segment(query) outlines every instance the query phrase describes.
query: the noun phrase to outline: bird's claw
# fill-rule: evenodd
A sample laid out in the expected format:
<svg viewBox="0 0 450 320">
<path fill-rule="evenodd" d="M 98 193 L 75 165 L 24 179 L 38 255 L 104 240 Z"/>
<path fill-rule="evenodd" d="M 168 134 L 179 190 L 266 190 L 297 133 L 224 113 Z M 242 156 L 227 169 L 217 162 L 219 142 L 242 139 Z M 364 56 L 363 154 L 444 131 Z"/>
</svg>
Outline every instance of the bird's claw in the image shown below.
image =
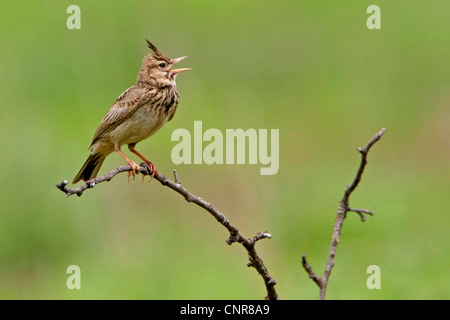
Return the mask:
<svg viewBox="0 0 450 320">
<path fill-rule="evenodd" d="M 129 170 L 128 175 L 128 182 L 130 182 L 130 178 L 131 174 L 133 176 L 133 180 L 135 180 L 135 177 L 136 173 L 139 173 L 139 166 L 136 162 L 132 161 L 129 161 L 128 163 L 131 167 L 131 173 Z"/>
<path fill-rule="evenodd" d="M 150 176 L 150 180 L 147 182 L 151 182 L 153 180 L 154 176 L 158 174 L 158 172 L 154 164 L 150 162 L 145 162 L 145 163 L 148 168 L 149 176 Z M 142 178 L 142 182 L 144 182 L 144 175 Z"/>
</svg>

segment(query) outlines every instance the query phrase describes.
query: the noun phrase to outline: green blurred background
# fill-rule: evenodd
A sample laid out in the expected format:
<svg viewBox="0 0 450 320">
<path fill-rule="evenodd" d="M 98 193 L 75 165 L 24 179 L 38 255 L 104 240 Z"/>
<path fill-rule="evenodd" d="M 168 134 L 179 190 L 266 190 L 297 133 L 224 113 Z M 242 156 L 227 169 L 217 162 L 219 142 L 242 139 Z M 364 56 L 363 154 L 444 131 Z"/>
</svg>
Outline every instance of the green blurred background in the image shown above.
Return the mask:
<svg viewBox="0 0 450 320">
<path fill-rule="evenodd" d="M 158 183 L 127 182 L 125 173 L 79 197 L 66 198 L 54 185 L 64 179 L 71 181 L 89 154 L 87 148 L 97 126 L 117 97 L 134 82 L 143 57 L 148 52 L 144 39 L 148 38 L 170 57 L 190 55 L 180 66 L 195 69 L 178 77 L 181 101 L 175 119 L 139 147 L 167 176 L 176 168 L 186 188 L 216 205 L 248 238 L 267 229 L 274 237 L 256 245 L 271 275 L 276 279 L 280 299 L 318 299 L 318 290 L 301 266 L 301 254 L 305 254 L 316 272 L 323 274 L 337 206 L 346 186 L 354 177 L 360 158 L 355 149 L 366 144 L 377 131 L 386 126 L 386 134 L 370 153 L 368 166 L 360 186 L 351 197 L 351 207 L 363 207 L 376 212 L 363 224 L 357 215 L 350 215 L 345 222 L 327 295 L 327 299 L 450 299 L 449 259 L 450 60 L 450 1 L 415 1 L 220 1 L 2 1 L 0 5 L 0 64 L 2 161 L 0 203 L 0 299 L 262 299 L 266 294 L 263 281 L 254 269 L 246 267 L 247 254 L 239 244 L 226 245 L 227 233 L 209 214 Z M 260 176 L 259 165 L 174 165 L 171 161 L 171 132 L 177 128 L 193 129 L 194 120 L 202 120 L 204 129 L 262 128 L 280 130 L 280 171 L 275 176 Z M 66 268 L 73 263 L 81 267 L 81 290 L 66 289 Z M 81 30 L 66 29 L 67 7 L 73 3 L 81 7 Z M 367 9 L 370 4 L 380 5 L 382 30 L 366 29 Z M 381 290 L 367 290 L 367 266 L 375 264 L 381 268 Z M 125 162 L 115 153 L 104 162 L 102 174 Z"/>
</svg>

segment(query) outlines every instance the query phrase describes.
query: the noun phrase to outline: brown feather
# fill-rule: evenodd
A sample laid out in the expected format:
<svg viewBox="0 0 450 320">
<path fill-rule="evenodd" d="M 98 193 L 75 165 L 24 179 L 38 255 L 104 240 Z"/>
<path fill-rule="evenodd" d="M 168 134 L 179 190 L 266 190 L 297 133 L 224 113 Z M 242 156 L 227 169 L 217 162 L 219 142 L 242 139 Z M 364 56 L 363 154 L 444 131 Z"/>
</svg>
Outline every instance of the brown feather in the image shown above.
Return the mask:
<svg viewBox="0 0 450 320">
<path fill-rule="evenodd" d="M 164 60 L 170 63 L 171 59 L 166 56 L 157 49 L 155 45 L 153 45 L 150 41 L 146 39 L 147 44 L 148 42 L 148 47 L 151 49 L 152 53 L 155 58 Z"/>
<path fill-rule="evenodd" d="M 156 90 L 149 90 L 141 87 L 133 86 L 126 90 L 116 101 L 102 121 L 96 131 L 89 147 L 90 148 L 107 133 L 112 131 L 120 124 L 129 117 L 142 105 L 148 102 L 156 94 Z"/>
<path fill-rule="evenodd" d="M 108 154 L 100 153 L 96 153 L 98 154 L 91 154 L 86 161 L 74 179 L 72 183 L 74 184 L 80 181 L 81 180 L 85 181 L 85 182 L 94 178 L 95 178 L 103 162 Z"/>
</svg>

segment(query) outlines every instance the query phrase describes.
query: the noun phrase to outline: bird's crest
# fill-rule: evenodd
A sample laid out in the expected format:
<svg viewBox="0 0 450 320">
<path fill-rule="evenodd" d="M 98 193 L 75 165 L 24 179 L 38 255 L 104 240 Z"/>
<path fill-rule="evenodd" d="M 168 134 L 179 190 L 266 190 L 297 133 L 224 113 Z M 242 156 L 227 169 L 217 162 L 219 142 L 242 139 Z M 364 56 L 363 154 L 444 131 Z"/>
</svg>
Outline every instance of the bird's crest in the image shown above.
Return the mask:
<svg viewBox="0 0 450 320">
<path fill-rule="evenodd" d="M 152 54 L 156 59 L 165 60 L 169 62 L 170 62 L 171 59 L 167 57 L 157 49 L 155 45 L 150 42 L 150 41 L 146 39 L 147 44 L 148 42 L 148 46 L 150 49 Z"/>
</svg>

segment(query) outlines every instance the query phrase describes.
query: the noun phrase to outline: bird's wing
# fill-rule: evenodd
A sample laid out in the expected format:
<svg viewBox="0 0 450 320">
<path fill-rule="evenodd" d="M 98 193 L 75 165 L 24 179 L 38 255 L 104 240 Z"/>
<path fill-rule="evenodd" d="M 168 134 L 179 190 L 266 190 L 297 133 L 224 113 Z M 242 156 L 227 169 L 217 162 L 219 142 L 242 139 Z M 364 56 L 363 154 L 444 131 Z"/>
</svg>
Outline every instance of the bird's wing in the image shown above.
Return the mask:
<svg viewBox="0 0 450 320">
<path fill-rule="evenodd" d="M 142 105 L 149 101 L 155 94 L 155 89 L 151 90 L 133 86 L 128 89 L 118 97 L 116 101 L 102 121 L 96 131 L 89 147 L 90 148 L 107 133 L 115 129 L 120 124 L 129 117 Z"/>
<path fill-rule="evenodd" d="M 171 121 L 173 118 L 175 114 L 177 108 L 176 106 L 173 112 L 169 118 L 168 121 Z"/>
</svg>

